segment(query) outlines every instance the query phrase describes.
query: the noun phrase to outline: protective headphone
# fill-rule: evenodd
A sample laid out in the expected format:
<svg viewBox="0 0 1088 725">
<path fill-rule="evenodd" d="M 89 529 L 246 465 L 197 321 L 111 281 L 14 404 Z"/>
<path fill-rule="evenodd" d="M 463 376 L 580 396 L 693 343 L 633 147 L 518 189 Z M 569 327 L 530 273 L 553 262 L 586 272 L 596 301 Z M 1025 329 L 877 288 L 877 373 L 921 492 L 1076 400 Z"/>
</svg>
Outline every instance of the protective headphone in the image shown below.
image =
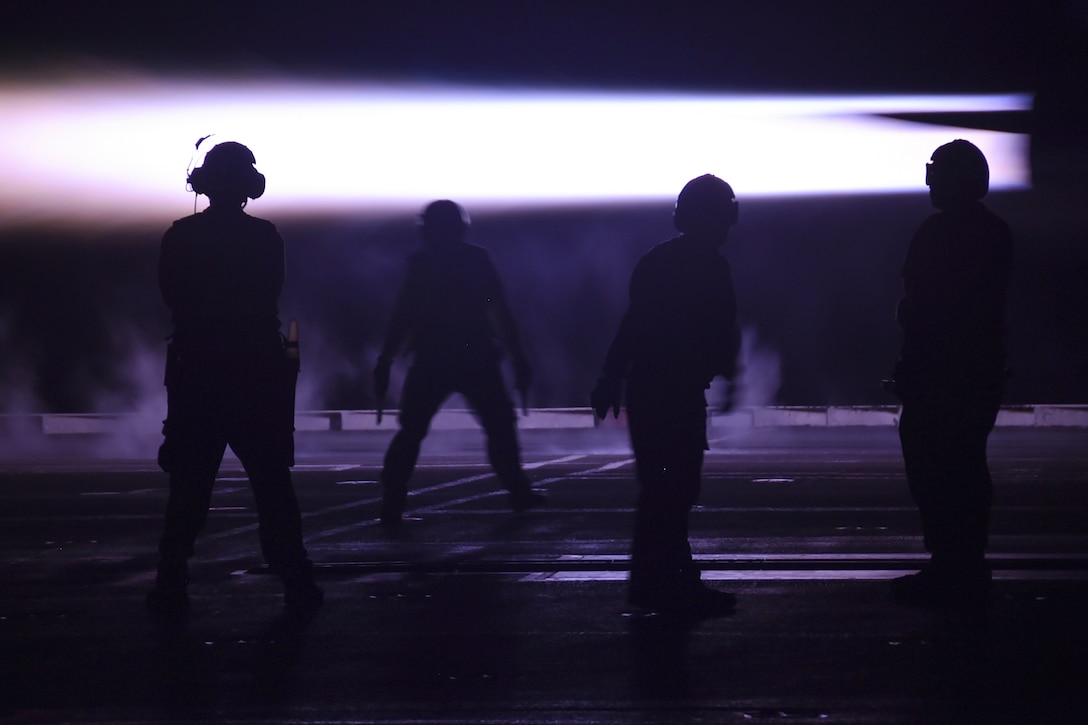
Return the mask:
<svg viewBox="0 0 1088 725">
<path fill-rule="evenodd" d="M 193 192 L 210 196 L 217 194 L 237 192 L 243 194 L 250 199 L 256 199 L 264 194 L 266 182 L 265 176 L 255 169 L 255 157 L 248 147 L 236 142 L 224 142 L 217 145 L 207 152 L 202 166 L 192 169 L 187 176 L 187 183 Z"/>
</svg>

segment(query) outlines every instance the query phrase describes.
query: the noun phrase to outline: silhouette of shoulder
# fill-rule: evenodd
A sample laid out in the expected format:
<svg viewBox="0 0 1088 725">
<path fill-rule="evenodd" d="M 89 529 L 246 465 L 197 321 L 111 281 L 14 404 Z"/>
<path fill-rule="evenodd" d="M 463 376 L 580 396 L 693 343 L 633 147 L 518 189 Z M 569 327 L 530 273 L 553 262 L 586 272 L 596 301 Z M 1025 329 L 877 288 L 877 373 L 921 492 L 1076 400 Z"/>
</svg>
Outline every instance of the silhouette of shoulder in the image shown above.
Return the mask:
<svg viewBox="0 0 1088 725">
<path fill-rule="evenodd" d="M 285 277 L 284 242 L 272 222 L 233 209 L 223 213 L 207 210 L 174 222 L 164 235 L 160 251 L 159 274 L 160 287 L 164 300 L 174 313 L 175 325 L 184 328 L 193 323 L 207 324 L 208 319 L 261 320 L 259 327 L 270 328 L 277 326 L 277 300 Z"/>
<path fill-rule="evenodd" d="M 644 294 L 652 297 L 655 303 L 662 304 L 671 299 L 678 300 L 699 296 L 726 294 L 732 295 L 731 269 L 728 262 L 713 245 L 693 239 L 681 236 L 656 245 L 640 259 L 632 275 L 630 292 L 633 301 Z"/>
<path fill-rule="evenodd" d="M 619 377 L 630 363 L 644 376 L 671 379 L 675 384 L 694 385 L 700 391 L 716 373 L 731 377 L 735 374 L 734 361 L 737 350 L 736 321 L 737 309 L 730 265 L 714 245 L 694 238 L 680 236 L 657 245 L 643 256 L 635 268 L 630 284 L 630 307 L 606 359 L 605 371 Z"/>
<path fill-rule="evenodd" d="M 245 230 L 248 234 L 259 235 L 278 235 L 275 225 L 270 221 L 244 213 L 240 210 L 230 210 L 225 213 L 216 213 L 206 210 L 174 221 L 168 234 L 179 234 L 188 237 L 211 233 L 216 229 L 239 231 Z"/>
<path fill-rule="evenodd" d="M 426 263 L 430 260 L 439 260 L 443 262 L 456 262 L 467 264 L 491 265 L 491 256 L 487 249 L 481 246 L 466 242 L 456 242 L 428 247 L 418 250 L 409 255 L 409 264 L 421 264 Z"/>
<path fill-rule="evenodd" d="M 414 252 L 408 259 L 408 284 L 431 289 L 441 288 L 447 293 L 455 294 L 460 297 L 492 294 L 499 283 L 499 278 L 489 253 L 485 248 L 464 242 L 460 242 L 427 248 Z"/>
<path fill-rule="evenodd" d="M 986 238 L 998 245 L 1011 244 L 1011 231 L 1007 223 L 981 203 L 974 203 L 963 209 L 939 211 L 930 215 L 919 228 L 918 235 L 927 234 L 960 234 Z"/>
<path fill-rule="evenodd" d="M 926 219 L 915 234 L 903 268 L 904 278 L 939 278 L 959 276 L 955 284 L 968 284 L 974 273 L 982 273 L 988 270 L 1000 275 L 1008 274 L 1012 264 L 1013 244 L 1011 231 L 1007 223 L 980 203 L 975 203 L 964 209 L 935 213 Z"/>
</svg>

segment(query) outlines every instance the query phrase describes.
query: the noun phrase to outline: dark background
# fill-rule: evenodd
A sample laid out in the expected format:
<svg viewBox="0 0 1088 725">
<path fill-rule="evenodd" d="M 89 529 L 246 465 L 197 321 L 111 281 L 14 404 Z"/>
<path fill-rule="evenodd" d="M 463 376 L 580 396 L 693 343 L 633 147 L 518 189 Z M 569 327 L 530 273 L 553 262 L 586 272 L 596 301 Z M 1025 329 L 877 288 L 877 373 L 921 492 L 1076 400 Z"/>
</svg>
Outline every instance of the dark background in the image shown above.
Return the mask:
<svg viewBox="0 0 1088 725">
<path fill-rule="evenodd" d="M 991 194 L 986 203 L 1010 222 L 1017 240 L 1017 261 L 1009 302 L 1010 403 L 1088 403 L 1088 215 L 1083 210 L 1086 153 L 1085 92 L 1088 4 L 1081 2 L 620 2 L 82 3 L 7 3 L 0 11 L 0 78 L 26 78 L 58 68 L 131 68 L 179 76 L 456 82 L 520 88 L 795 93 L 1031 93 L 1033 112 L 916 119 L 961 126 L 969 139 L 971 126 L 1032 133 L 1033 190 Z M 749 362 L 749 403 L 873 404 L 894 402 L 878 386 L 893 362 L 899 334 L 891 317 L 899 291 L 898 271 L 912 232 L 931 211 L 924 187 L 916 194 L 742 199 L 741 222 L 724 251 L 734 265 L 744 326 L 758 351 Z M 161 228 L 60 232 L 37 228 L 0 229 L 0 411 L 88 412 L 131 408 L 160 384 L 162 340 L 170 328 L 155 286 L 154 267 Z M 669 203 L 475 213 L 472 239 L 493 250 L 539 375 L 533 405 L 583 405 L 625 302 L 627 276 L 641 252 L 672 234 Z M 412 218 L 274 218 L 289 245 L 289 279 L 280 308 L 302 322 L 304 359 L 299 405 L 309 408 L 369 408 L 368 375 L 405 254 L 415 245 Z"/>
</svg>

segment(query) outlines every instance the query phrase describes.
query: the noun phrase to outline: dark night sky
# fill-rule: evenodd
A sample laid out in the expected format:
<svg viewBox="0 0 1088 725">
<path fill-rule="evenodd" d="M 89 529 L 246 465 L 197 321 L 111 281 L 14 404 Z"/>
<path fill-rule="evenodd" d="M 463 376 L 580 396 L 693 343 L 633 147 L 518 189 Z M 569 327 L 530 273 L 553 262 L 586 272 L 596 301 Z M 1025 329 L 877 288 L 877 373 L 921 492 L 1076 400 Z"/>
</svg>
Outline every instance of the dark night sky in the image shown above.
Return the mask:
<svg viewBox="0 0 1088 725">
<path fill-rule="evenodd" d="M 321 77 L 371 75 L 558 86 L 743 89 L 803 91 L 1022 91 L 1034 83 L 1039 55 L 1061 43 L 1075 11 L 1062 9 L 1070 3 L 990 1 L 946 2 L 927 0 L 897 3 L 854 0 L 727 2 L 512 1 L 508 2 L 402 0 L 378 2 L 52 2 L 7 3 L 1 12 L 7 64 L 73 55 L 180 72 L 294 73 Z"/>
<path fill-rule="evenodd" d="M 859 0 L 724 2 L 509 1 L 263 2 L 42 2 L 6 2 L 0 9 L 0 80 L 71 70 L 125 69 L 199 77 L 438 81 L 513 87 L 821 93 L 1037 92 L 1033 154 L 1037 180 L 1051 177 L 1060 197 L 1083 193 L 1086 2 L 920 1 L 894 3 Z M 872 384 L 889 369 L 898 334 L 888 318 L 898 292 L 898 267 L 911 231 L 929 211 L 924 195 L 859 205 L 843 199 L 748 204 L 731 250 L 744 316 L 781 360 L 780 404 L 889 403 Z M 35 407 L 68 412 L 102 408 L 102 387 L 118 407 L 141 393 L 126 390 L 136 373 L 115 361 L 127 352 L 112 330 L 129 325 L 154 344 L 161 340 L 164 313 L 154 291 L 154 238 L 95 245 L 25 232 L 0 232 L 0 329 L 8 353 L 0 364 L 0 390 L 31 385 Z M 624 300 L 625 279 L 638 254 L 670 232 L 667 208 L 604 209 L 528 214 L 479 221 L 475 239 L 491 249 L 505 275 L 540 372 L 539 405 L 581 405 Z M 321 351 L 330 359 L 322 402 L 330 407 L 364 407 L 372 404 L 360 383 L 392 294 L 375 280 L 395 276 L 404 245 L 392 254 L 383 238 L 411 236 L 411 227 L 352 220 L 276 220 L 288 240 L 307 239 L 307 253 L 296 257 L 283 305 L 321 323 L 320 342 L 310 333 L 310 371 Z M 1084 217 L 1025 196 L 993 199 L 1025 242 L 1010 323 L 1020 334 L 1012 356 L 1022 371 L 1012 402 L 1088 402 L 1086 257 Z M 600 252 L 600 238 L 622 239 L 613 257 Z M 527 314 L 545 307 L 551 316 Z"/>
</svg>

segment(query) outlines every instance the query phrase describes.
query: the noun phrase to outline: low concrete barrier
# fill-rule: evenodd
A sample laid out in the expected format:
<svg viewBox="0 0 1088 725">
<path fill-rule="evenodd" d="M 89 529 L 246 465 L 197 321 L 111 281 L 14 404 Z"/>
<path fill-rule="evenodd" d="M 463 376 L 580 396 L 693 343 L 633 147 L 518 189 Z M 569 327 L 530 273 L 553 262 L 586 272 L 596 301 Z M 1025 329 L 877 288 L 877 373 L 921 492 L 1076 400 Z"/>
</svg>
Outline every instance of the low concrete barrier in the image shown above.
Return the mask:
<svg viewBox="0 0 1088 725">
<path fill-rule="evenodd" d="M 900 408 L 896 406 L 767 406 L 741 409 L 727 414 L 711 413 L 710 424 L 715 427 L 840 426 L 894 426 L 898 424 Z M 0 436 L 19 433 L 38 433 L 46 435 L 78 435 L 115 433 L 142 425 L 139 414 L 0 414 Z M 295 429 L 301 432 L 345 431 L 394 431 L 397 427 L 397 410 L 385 411 L 380 426 L 374 410 L 320 410 L 296 412 Z M 1007 406 L 1001 409 L 997 421 L 998 427 L 1088 427 L 1088 405 L 1048 405 Z M 602 427 L 625 427 L 626 418 L 622 410 L 618 419 L 597 420 L 590 408 L 539 408 L 518 416 L 518 427 L 525 430 L 540 429 L 572 429 Z M 453 430 L 479 428 L 474 412 L 463 409 L 445 409 L 438 413 L 432 423 L 433 430 Z M 161 428 L 161 419 L 147 420 L 147 427 Z"/>
</svg>

